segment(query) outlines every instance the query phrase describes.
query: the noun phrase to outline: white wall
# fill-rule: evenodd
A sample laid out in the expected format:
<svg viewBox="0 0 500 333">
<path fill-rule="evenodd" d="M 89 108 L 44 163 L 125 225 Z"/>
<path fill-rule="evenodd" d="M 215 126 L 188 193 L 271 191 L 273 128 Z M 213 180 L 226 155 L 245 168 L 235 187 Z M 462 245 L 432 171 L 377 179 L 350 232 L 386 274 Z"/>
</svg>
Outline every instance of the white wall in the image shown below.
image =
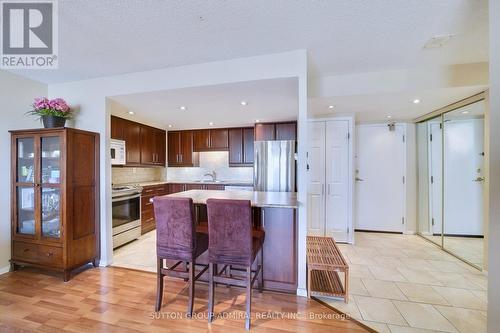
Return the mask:
<svg viewBox="0 0 500 333">
<path fill-rule="evenodd" d="M 10 177 L 10 155 L 10 135 L 8 130 L 34 128 L 41 127 L 41 123 L 31 116 L 26 116 L 23 114 L 29 110 L 34 98 L 47 95 L 47 86 L 43 84 L 0 70 L 0 99 L 2 106 L 0 126 L 0 205 L 2 212 L 0 216 L 0 274 L 5 273 L 9 268 L 9 261 L 11 257 L 11 239 L 10 198 L 11 181 Z"/>
<path fill-rule="evenodd" d="M 299 244 L 298 248 L 299 256 L 299 291 L 302 295 L 306 287 L 305 260 L 306 214 L 306 195 L 305 164 L 307 125 L 307 54 L 305 50 L 299 50 L 290 52 L 186 66 L 175 67 L 158 70 L 120 75 L 74 82 L 49 85 L 49 96 L 59 96 L 64 98 L 72 105 L 77 105 L 80 111 L 75 123 L 78 128 L 99 132 L 101 137 L 101 265 L 108 265 L 112 259 L 111 228 L 111 169 L 107 149 L 109 145 L 110 127 L 110 117 L 106 97 L 128 94 L 237 82 L 277 78 L 297 77 L 299 84 L 297 93 L 299 102 L 298 127 L 298 151 L 299 157 L 298 164 L 299 210 L 298 215 L 299 228 L 298 232 Z"/>
<path fill-rule="evenodd" d="M 490 87 L 489 96 L 490 106 L 489 121 L 490 127 L 489 136 L 490 146 L 489 187 L 490 191 L 489 198 L 489 231 L 488 235 L 489 243 L 489 251 L 492 255 L 489 256 L 488 273 L 488 333 L 498 332 L 500 325 L 500 268 L 498 256 L 500 252 L 500 145 L 498 144 L 500 141 L 500 1 L 489 0 L 489 21 L 490 29 L 489 33 L 490 41 Z"/>
</svg>

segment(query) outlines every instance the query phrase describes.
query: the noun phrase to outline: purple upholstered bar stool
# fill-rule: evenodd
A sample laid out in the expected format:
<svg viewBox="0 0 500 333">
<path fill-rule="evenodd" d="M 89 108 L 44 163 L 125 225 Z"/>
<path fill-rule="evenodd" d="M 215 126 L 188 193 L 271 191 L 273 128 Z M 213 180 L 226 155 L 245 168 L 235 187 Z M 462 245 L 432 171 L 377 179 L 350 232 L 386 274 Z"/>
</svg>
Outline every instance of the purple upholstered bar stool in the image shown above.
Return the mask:
<svg viewBox="0 0 500 333">
<path fill-rule="evenodd" d="M 253 285 L 257 277 L 259 277 L 259 289 L 262 290 L 263 282 L 263 272 L 262 268 L 263 258 L 263 252 L 262 247 L 264 239 L 264 231 L 257 233 L 253 231 L 252 222 L 252 211 L 250 201 L 246 200 L 207 199 L 209 246 L 208 252 L 209 260 L 209 299 L 208 314 L 209 322 L 213 320 L 214 298 L 214 283 L 231 284 L 246 288 L 246 329 L 250 329 L 251 305 L 251 294 Z M 239 270 L 233 266 L 245 267 L 246 275 L 244 279 L 231 276 L 231 270 Z M 259 250 L 261 255 L 261 260 L 256 270 L 252 270 L 252 266 Z M 219 273 L 217 268 L 218 264 L 225 265 Z M 226 274 L 229 266 L 229 275 Z"/>
<path fill-rule="evenodd" d="M 157 228 L 156 227 L 157 238 L 156 242 L 157 252 L 157 290 L 156 311 L 160 310 L 162 302 L 164 279 L 165 276 L 179 277 L 189 281 L 189 291 L 188 316 L 192 316 L 194 299 L 195 282 L 208 268 L 205 264 L 203 269 L 195 276 L 196 259 L 208 249 L 208 235 L 196 232 L 195 222 L 194 207 L 193 202 L 191 198 L 174 198 L 162 196 L 153 198 L 154 209 Z M 185 261 L 190 263 L 188 271 L 184 270 L 176 270 L 175 268 Z M 164 267 L 164 259 L 176 260 L 177 262 L 170 267 Z"/>
</svg>

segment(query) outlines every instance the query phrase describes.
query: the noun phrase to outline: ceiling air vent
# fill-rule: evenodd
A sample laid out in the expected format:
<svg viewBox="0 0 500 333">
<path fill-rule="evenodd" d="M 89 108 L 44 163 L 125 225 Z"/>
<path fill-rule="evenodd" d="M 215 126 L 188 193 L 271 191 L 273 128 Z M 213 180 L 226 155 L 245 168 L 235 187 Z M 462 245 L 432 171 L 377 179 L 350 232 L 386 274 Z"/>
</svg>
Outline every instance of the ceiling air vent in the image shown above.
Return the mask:
<svg viewBox="0 0 500 333">
<path fill-rule="evenodd" d="M 435 36 L 433 37 L 424 44 L 423 48 L 426 49 L 430 49 L 443 47 L 446 44 L 455 36 L 451 34 L 446 34 L 448 35 L 441 35 Z"/>
</svg>

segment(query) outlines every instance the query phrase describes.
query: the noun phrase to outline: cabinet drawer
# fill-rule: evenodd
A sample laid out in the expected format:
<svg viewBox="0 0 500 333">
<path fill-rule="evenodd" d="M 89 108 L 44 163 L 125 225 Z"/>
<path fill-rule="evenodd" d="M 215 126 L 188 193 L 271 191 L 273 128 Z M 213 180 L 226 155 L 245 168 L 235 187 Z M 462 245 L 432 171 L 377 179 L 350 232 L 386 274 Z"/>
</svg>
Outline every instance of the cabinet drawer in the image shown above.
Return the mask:
<svg viewBox="0 0 500 333">
<path fill-rule="evenodd" d="M 38 256 L 37 249 L 37 245 L 35 244 L 26 243 L 18 242 L 14 242 L 13 251 L 13 259 L 26 260 L 31 262 L 36 261 L 36 260 Z"/>
<path fill-rule="evenodd" d="M 149 220 L 154 219 L 154 211 L 151 207 L 151 209 L 146 209 L 142 210 L 141 215 L 141 217 L 142 223 Z"/>
<path fill-rule="evenodd" d="M 14 259 L 34 263 L 45 264 L 57 267 L 62 266 L 62 259 L 63 257 L 62 248 L 43 245 L 32 244 L 20 242 L 14 242 L 14 251 L 13 255 Z"/>
<path fill-rule="evenodd" d="M 40 261 L 50 265 L 53 266 L 62 266 L 62 259 L 63 257 L 62 248 L 56 247 L 47 246 L 43 245 L 39 245 L 38 248 L 38 257 Z"/>
</svg>

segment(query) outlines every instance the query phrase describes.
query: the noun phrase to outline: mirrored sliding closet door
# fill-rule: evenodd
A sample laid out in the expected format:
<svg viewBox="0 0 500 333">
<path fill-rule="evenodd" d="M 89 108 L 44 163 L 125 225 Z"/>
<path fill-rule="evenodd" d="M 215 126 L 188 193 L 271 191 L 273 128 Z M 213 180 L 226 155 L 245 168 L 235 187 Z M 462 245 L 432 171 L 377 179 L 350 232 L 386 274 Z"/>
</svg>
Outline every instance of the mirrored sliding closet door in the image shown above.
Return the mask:
<svg viewBox="0 0 500 333">
<path fill-rule="evenodd" d="M 417 124 L 417 140 L 419 184 L 419 202 L 418 206 L 419 218 L 419 234 L 440 246 L 447 251 L 472 265 L 481 268 L 483 264 L 484 230 L 484 184 L 485 180 L 484 165 L 484 123 L 485 103 L 483 99 L 474 103 L 449 111 L 435 118 L 424 121 Z"/>
</svg>

